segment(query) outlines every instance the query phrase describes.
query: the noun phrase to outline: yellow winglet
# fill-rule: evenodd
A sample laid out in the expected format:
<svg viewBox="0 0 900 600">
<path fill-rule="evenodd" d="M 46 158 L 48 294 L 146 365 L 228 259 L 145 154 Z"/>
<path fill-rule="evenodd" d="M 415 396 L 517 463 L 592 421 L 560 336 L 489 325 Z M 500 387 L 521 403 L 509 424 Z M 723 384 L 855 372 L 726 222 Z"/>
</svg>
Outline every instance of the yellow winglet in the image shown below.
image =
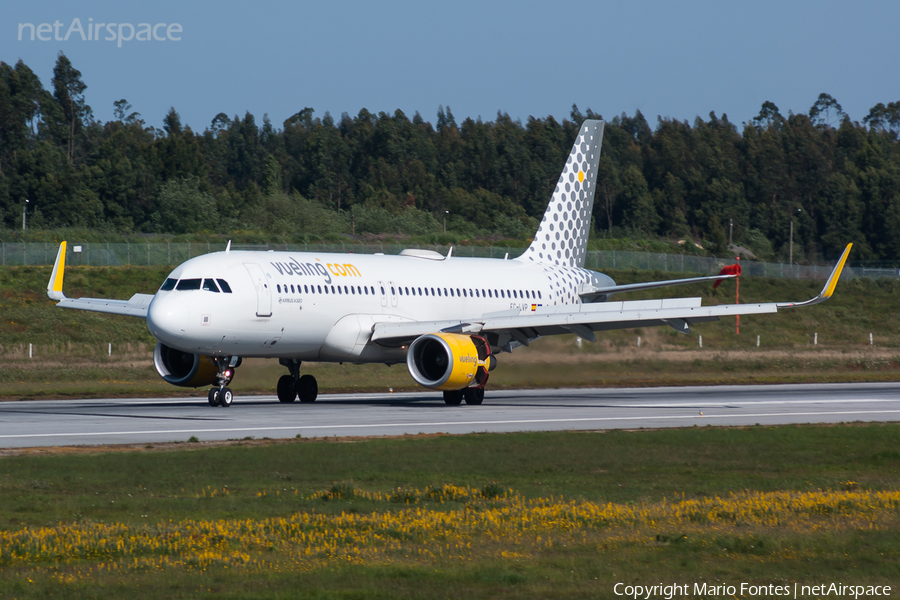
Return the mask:
<svg viewBox="0 0 900 600">
<path fill-rule="evenodd" d="M 823 302 L 831 297 L 838 282 L 852 246 L 851 242 L 845 249 L 821 291 L 815 298 L 802 302 L 795 302 L 777 303 L 777 308 L 783 308 L 807 306 L 817 304 Z"/>
<path fill-rule="evenodd" d="M 820 295 L 825 298 L 830 298 L 836 286 L 850 251 L 852 247 L 852 243 L 848 244 L 843 253 L 831 275 L 827 281 Z"/>
<path fill-rule="evenodd" d="M 66 298 L 62 291 L 65 264 L 67 241 L 62 241 L 60 245 L 58 253 L 48 285 L 47 289 L 48 295 L 51 299 L 58 300 L 62 300 Z"/>
</svg>

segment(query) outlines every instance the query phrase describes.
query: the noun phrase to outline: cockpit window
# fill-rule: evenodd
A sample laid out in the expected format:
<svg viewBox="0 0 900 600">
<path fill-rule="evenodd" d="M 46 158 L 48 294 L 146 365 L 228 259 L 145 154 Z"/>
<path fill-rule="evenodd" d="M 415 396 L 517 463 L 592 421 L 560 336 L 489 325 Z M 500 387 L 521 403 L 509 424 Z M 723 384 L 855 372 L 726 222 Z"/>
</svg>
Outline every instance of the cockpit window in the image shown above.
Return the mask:
<svg viewBox="0 0 900 600">
<path fill-rule="evenodd" d="M 170 291 L 174 289 L 178 280 L 171 278 L 167 278 L 161 287 L 159 291 Z"/>
<path fill-rule="evenodd" d="M 179 281 L 176 287 L 176 290 L 181 291 L 199 290 L 201 287 L 201 279 L 183 279 Z"/>
<path fill-rule="evenodd" d="M 204 279 L 202 288 L 203 290 L 218 293 L 220 291 L 213 279 Z"/>
<path fill-rule="evenodd" d="M 227 293 L 232 293 L 232 290 L 229 285 L 225 280 L 221 279 L 217 279 L 218 283 L 221 288 L 222 292 Z"/>
</svg>

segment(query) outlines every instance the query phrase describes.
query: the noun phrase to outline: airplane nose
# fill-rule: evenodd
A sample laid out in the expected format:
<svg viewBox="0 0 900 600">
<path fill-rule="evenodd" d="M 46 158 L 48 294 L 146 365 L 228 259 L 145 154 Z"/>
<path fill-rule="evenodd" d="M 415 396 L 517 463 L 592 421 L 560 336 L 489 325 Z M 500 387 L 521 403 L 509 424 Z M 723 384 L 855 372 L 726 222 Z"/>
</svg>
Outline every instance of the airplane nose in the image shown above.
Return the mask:
<svg viewBox="0 0 900 600">
<path fill-rule="evenodd" d="M 153 336 L 162 342 L 179 340 L 184 334 L 189 320 L 189 313 L 187 307 L 181 302 L 171 297 L 156 297 L 151 303 L 147 315 L 147 321 L 148 329 Z"/>
</svg>

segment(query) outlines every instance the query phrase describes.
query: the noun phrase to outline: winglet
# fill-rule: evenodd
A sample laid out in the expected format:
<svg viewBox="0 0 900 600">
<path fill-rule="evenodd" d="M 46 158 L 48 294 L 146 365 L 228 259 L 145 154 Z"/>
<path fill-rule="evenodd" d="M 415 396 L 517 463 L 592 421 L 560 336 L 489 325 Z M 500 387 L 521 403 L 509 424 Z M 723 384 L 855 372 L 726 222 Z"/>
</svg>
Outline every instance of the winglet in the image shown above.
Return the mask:
<svg viewBox="0 0 900 600">
<path fill-rule="evenodd" d="M 852 243 L 848 244 L 825 285 L 820 295 L 825 299 L 830 298 L 837 284 L 849 254 L 852 247 Z"/>
<path fill-rule="evenodd" d="M 776 305 L 780 308 L 806 306 L 816 304 L 823 302 L 831 297 L 838 282 L 852 246 L 850 242 L 846 247 L 821 291 L 815 298 L 804 302 L 792 303 L 779 303 Z"/>
<path fill-rule="evenodd" d="M 67 241 L 62 241 L 60 245 L 58 253 L 47 288 L 48 296 L 54 300 L 64 300 L 66 298 L 62 291 L 65 264 Z"/>
</svg>

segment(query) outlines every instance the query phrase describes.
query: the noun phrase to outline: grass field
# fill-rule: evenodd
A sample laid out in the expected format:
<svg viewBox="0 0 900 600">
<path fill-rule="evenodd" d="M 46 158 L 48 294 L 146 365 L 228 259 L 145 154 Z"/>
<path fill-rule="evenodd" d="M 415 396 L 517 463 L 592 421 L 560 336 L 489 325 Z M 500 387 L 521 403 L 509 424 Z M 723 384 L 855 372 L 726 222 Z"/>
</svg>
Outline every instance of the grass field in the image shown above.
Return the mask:
<svg viewBox="0 0 900 600">
<path fill-rule="evenodd" d="M 107 452 L 37 455 L 32 451 L 0 458 L 0 596 L 7 597 L 105 598 L 133 594 L 148 598 L 238 597 L 255 598 L 425 598 L 464 595 L 474 598 L 567 597 L 613 597 L 613 583 L 703 582 L 769 584 L 840 582 L 856 585 L 900 585 L 900 454 L 896 446 L 900 425 L 893 424 L 490 435 L 436 436 L 367 440 L 243 441 L 224 446 L 197 444 Z"/>
</svg>

